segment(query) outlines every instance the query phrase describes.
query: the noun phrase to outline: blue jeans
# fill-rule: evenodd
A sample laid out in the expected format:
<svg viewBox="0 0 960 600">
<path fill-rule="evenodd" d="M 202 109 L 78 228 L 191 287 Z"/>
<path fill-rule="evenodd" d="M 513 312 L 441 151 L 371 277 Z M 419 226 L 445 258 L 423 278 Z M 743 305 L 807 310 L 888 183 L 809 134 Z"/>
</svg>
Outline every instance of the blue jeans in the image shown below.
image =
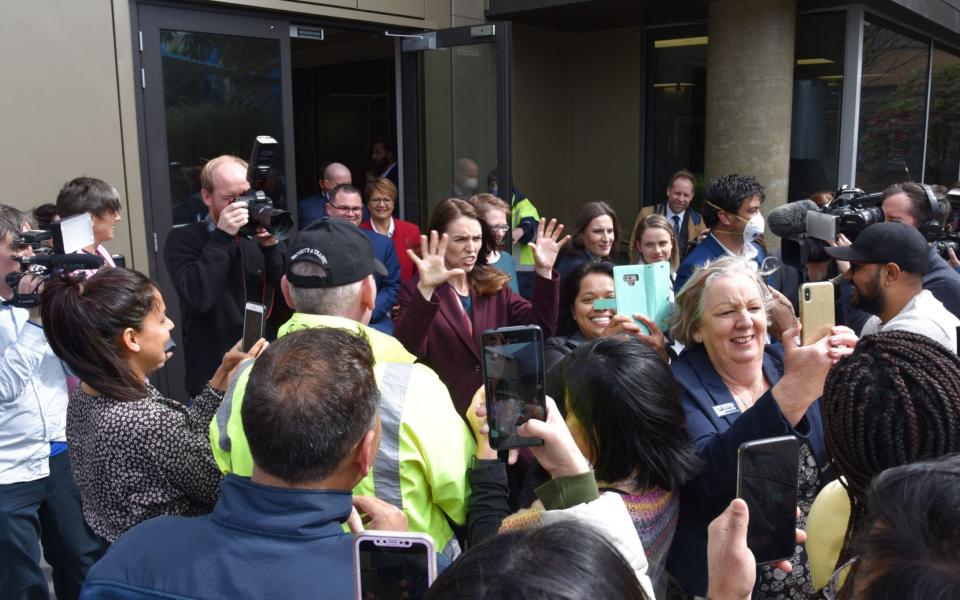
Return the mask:
<svg viewBox="0 0 960 600">
<path fill-rule="evenodd" d="M 87 525 L 82 514 L 80 496 L 72 478 L 69 455 L 68 450 L 50 459 L 50 475 L 44 478 L 28 482 L 0 485 L 0 556 L 3 564 L 0 570 L 0 598 L 7 599 L 34 598 L 49 599 L 48 585 L 40 565 L 41 543 L 44 557 L 53 568 L 53 583 L 58 600 L 78 599 L 87 570 L 101 557 L 107 546 Z"/>
</svg>

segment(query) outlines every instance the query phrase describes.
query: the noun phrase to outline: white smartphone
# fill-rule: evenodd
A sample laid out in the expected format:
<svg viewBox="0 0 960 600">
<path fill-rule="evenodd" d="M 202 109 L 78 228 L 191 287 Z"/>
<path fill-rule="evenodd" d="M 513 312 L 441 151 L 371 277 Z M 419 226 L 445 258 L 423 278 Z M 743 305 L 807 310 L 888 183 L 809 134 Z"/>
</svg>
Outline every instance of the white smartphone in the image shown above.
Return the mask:
<svg viewBox="0 0 960 600">
<path fill-rule="evenodd" d="M 366 530 L 357 535 L 353 545 L 353 557 L 355 576 L 355 596 L 357 600 L 372 598 L 387 600 L 417 600 L 423 598 L 436 576 L 436 555 L 431 536 L 421 533 Z"/>
<path fill-rule="evenodd" d="M 264 318 L 265 306 L 257 303 L 247 302 L 245 308 L 244 325 L 242 343 L 242 351 L 246 353 L 250 350 L 255 343 L 263 336 L 264 328 Z"/>
</svg>

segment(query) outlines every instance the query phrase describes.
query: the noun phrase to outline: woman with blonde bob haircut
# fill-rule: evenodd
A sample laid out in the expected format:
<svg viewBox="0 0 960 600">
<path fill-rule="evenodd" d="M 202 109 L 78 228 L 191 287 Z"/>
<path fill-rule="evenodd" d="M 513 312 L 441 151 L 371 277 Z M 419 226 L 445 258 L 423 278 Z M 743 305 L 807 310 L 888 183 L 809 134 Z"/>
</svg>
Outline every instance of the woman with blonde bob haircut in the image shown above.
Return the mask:
<svg viewBox="0 0 960 600">
<path fill-rule="evenodd" d="M 675 232 L 665 216 L 657 214 L 652 214 L 639 222 L 635 231 L 635 245 L 630 250 L 631 262 L 635 264 L 643 263 L 648 264 L 664 261 L 669 261 L 673 275 L 680 265 L 679 249 Z"/>
<path fill-rule="evenodd" d="M 682 492 L 679 522 L 667 568 L 691 594 L 705 596 L 707 580 L 706 545 L 708 524 L 735 498 L 738 448 L 744 442 L 791 434 L 800 441 L 798 495 L 801 516 L 798 526 L 802 528 L 811 504 L 820 488 L 831 480 L 818 400 L 830 367 L 852 351 L 858 337 L 846 327 L 834 327 L 831 334 L 808 346 L 798 346 L 799 324 L 784 330 L 783 344 L 767 342 L 769 312 L 775 301 L 754 261 L 726 255 L 697 269 L 676 296 L 676 310 L 671 319 L 671 333 L 688 349 L 670 365 L 682 391 L 681 398 L 695 450 L 706 467 Z M 754 598 L 804 596 L 814 592 L 808 573 L 806 552 L 799 546 L 791 561 L 795 575 L 776 573 L 773 567 L 762 567 Z"/>
</svg>

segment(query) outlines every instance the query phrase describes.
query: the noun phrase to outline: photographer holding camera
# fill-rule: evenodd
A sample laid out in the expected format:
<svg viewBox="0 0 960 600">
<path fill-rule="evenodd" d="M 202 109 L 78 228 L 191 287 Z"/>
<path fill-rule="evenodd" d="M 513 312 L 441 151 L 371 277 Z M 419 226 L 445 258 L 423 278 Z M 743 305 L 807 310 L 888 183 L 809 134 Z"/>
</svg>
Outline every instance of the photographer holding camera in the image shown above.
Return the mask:
<svg viewBox="0 0 960 600">
<path fill-rule="evenodd" d="M 241 199 L 251 188 L 248 163 L 236 156 L 222 155 L 207 162 L 201 173 L 201 195 L 210 212 L 204 221 L 173 229 L 168 236 L 165 251 L 165 262 L 180 298 L 186 366 L 186 388 L 191 397 L 199 393 L 220 364 L 220 359 L 242 335 L 245 303 L 254 302 L 266 305 L 265 338 L 274 339 L 278 328 L 291 314 L 280 295 L 280 281 L 284 273 L 284 257 L 278 237 L 258 224 L 253 235 L 243 235 L 251 220 L 247 199 Z"/>
<path fill-rule="evenodd" d="M 0 308 L 0 407 L 0 555 L 4 558 L 0 572 L 0 597 L 48 598 L 48 584 L 40 566 L 41 542 L 47 560 L 52 564 L 54 588 L 59 599 L 77 598 L 87 571 L 103 552 L 103 545 L 88 528 L 82 515 L 80 497 L 73 480 L 65 433 L 67 398 L 66 371 L 47 343 L 37 306 L 29 310 L 4 303 Z M 25 214 L 13 207 L 0 205 L 0 295 L 6 302 L 18 294 L 25 296 L 32 294 L 40 284 L 39 276 L 28 275 L 18 278 L 16 291 L 9 286 L 7 276 L 22 270 L 13 257 L 33 256 L 33 249 L 19 235 L 30 228 Z"/>
<path fill-rule="evenodd" d="M 951 211 L 950 205 L 946 198 L 944 188 L 911 182 L 892 184 L 884 190 L 881 207 L 884 222 L 899 222 L 918 230 L 929 244 L 927 248 L 926 266 L 922 272 L 922 288 L 929 291 L 953 315 L 960 318 L 960 275 L 940 255 L 932 243 L 942 236 Z M 841 302 L 843 307 L 845 324 L 859 332 L 870 318 L 870 314 L 853 306 L 852 283 L 848 280 L 841 285 Z M 841 272 L 847 271 L 847 265 L 839 263 Z"/>
</svg>

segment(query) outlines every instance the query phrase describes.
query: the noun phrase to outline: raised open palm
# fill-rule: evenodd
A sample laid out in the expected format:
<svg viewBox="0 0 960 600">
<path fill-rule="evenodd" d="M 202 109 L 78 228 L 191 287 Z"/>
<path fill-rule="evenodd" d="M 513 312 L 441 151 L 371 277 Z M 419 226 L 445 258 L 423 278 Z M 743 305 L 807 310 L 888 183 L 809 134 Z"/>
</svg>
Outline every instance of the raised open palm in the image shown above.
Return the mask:
<svg viewBox="0 0 960 600">
<path fill-rule="evenodd" d="M 451 278 L 465 273 L 462 268 L 447 269 L 445 262 L 445 255 L 448 242 L 448 234 L 438 235 L 438 231 L 431 231 L 429 238 L 425 235 L 421 235 L 421 257 L 412 250 L 408 248 L 407 253 L 418 269 L 420 280 L 417 286 L 428 300 L 436 288 L 445 283 Z"/>
<path fill-rule="evenodd" d="M 542 218 L 537 229 L 536 241 L 528 244 L 533 251 L 535 263 L 538 272 L 542 271 L 548 274 L 541 273 L 544 277 L 549 278 L 549 273 L 553 268 L 560 250 L 570 239 L 569 235 L 561 237 L 564 226 L 558 223 L 556 219 L 551 219 L 548 224 L 546 220 Z"/>
</svg>

